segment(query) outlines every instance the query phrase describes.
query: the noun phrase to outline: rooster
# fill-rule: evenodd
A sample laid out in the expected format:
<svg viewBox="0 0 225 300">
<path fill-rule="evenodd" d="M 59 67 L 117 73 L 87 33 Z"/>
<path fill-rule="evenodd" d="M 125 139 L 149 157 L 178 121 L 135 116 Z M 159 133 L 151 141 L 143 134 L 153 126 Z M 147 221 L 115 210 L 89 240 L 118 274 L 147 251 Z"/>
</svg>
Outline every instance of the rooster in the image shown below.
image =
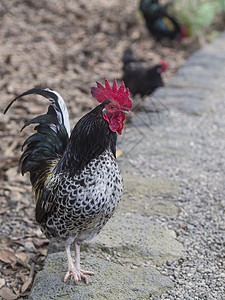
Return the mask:
<svg viewBox="0 0 225 300">
<path fill-rule="evenodd" d="M 115 78 L 111 89 L 109 82 L 105 78 L 105 86 L 98 82 L 96 87 L 91 88 L 92 96 L 96 98 L 101 104 L 85 115 L 78 121 L 70 135 L 70 123 L 67 109 L 63 99 L 58 93 L 50 89 L 34 88 L 27 91 L 15 98 L 6 108 L 5 113 L 17 98 L 31 94 L 37 94 L 49 99 L 51 103 L 46 114 L 38 116 L 25 124 L 21 130 L 31 124 L 39 124 L 34 128 L 37 132 L 27 138 L 24 144 L 26 148 L 21 157 L 21 169 L 22 175 L 28 171 L 36 200 L 36 219 L 47 238 L 64 244 L 68 260 L 68 270 L 64 278 L 64 283 L 71 276 L 77 285 L 82 278 L 88 284 L 88 275 L 94 275 L 92 272 L 81 270 L 80 265 L 80 245 L 83 241 L 88 240 L 97 235 L 105 224 L 113 214 L 122 196 L 123 186 L 122 177 L 116 159 L 116 147 L 117 133 L 121 134 L 124 126 L 125 114 L 130 112 L 132 102 L 123 81 L 119 89 Z M 75 246 L 75 261 L 71 257 L 70 247 L 73 242 Z"/>
<path fill-rule="evenodd" d="M 148 95 L 152 93 L 155 89 L 164 85 L 161 74 L 167 70 L 168 66 L 166 62 L 162 60 L 161 63 L 151 68 L 147 68 L 143 67 L 139 61 L 133 57 L 132 51 L 129 48 L 124 51 L 123 60 L 123 71 L 124 73 L 122 78 L 125 84 L 129 89 L 132 95 L 140 94 L 142 98 L 144 95 Z"/>
<path fill-rule="evenodd" d="M 169 14 L 168 9 L 170 3 L 163 5 L 159 4 L 158 0 L 140 0 L 140 9 L 146 22 L 146 25 L 149 31 L 157 40 L 161 40 L 164 38 L 168 38 L 174 40 L 180 41 L 187 36 L 187 30 L 185 27 L 181 28 L 178 22 L 175 17 Z"/>
</svg>

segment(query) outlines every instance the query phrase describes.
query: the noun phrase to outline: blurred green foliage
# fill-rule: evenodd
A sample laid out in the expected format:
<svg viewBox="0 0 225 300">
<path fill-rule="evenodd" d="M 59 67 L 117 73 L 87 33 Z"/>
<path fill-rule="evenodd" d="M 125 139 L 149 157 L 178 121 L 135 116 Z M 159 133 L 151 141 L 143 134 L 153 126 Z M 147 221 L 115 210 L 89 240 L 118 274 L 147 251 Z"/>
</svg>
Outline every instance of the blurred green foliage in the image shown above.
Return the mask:
<svg viewBox="0 0 225 300">
<path fill-rule="evenodd" d="M 182 25 L 186 26 L 188 31 L 188 35 L 193 36 L 198 36 L 204 33 L 207 28 L 212 24 L 217 15 L 221 13 L 225 13 L 225 0 L 173 0 L 173 7 L 179 20 Z"/>
</svg>

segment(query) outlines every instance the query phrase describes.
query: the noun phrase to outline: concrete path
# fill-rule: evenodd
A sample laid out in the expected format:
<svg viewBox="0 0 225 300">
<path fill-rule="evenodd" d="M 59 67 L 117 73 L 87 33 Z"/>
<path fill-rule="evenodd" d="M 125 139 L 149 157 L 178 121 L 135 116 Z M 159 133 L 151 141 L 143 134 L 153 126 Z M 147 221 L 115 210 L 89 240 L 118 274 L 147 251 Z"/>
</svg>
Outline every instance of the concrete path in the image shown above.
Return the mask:
<svg viewBox="0 0 225 300">
<path fill-rule="evenodd" d="M 167 85 L 156 92 L 155 96 L 169 108 L 158 114 L 152 115 L 142 112 L 135 117 L 119 143 L 119 148 L 124 150 L 124 154 L 118 159 L 123 173 L 126 190 L 122 201 L 115 215 L 108 223 L 100 234 L 90 243 L 83 246 L 81 259 L 84 269 L 93 269 L 95 276 L 90 277 L 88 286 L 83 283 L 77 286 L 72 282 L 63 283 L 63 277 L 67 267 L 65 253 L 61 252 L 49 254 L 46 260 L 45 268 L 37 274 L 30 296 L 31 300 L 52 299 L 189 299 L 225 299 L 224 289 L 225 272 L 223 268 L 224 250 L 225 220 L 223 212 L 225 205 L 224 184 L 225 156 L 224 151 L 225 135 L 225 34 L 193 55 Z M 145 108 L 152 105 L 150 101 L 145 104 Z"/>
</svg>

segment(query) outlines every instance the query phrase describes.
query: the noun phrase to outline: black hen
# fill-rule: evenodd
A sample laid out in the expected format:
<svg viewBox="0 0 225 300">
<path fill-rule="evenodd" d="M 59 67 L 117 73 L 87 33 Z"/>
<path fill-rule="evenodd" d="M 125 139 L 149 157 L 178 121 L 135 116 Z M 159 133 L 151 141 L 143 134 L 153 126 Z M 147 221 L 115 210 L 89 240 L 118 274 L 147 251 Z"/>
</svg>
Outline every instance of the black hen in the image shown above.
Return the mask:
<svg viewBox="0 0 225 300">
<path fill-rule="evenodd" d="M 87 283 L 88 279 L 85 274 L 94 274 L 80 269 L 80 243 L 95 236 L 113 214 L 121 198 L 123 187 L 122 178 L 116 160 L 116 132 L 121 134 L 124 124 L 125 114 L 132 106 L 128 90 L 124 90 L 124 82 L 118 90 L 116 80 L 111 88 L 106 78 L 105 87 L 98 82 L 96 87 L 92 89 L 92 94 L 101 104 L 80 119 L 73 129 L 70 136 L 70 129 L 68 113 L 63 99 L 58 93 L 49 89 L 34 88 L 22 94 L 12 101 L 6 109 L 5 113 L 13 102 L 23 95 L 38 94 L 48 98 L 51 102 L 47 114 L 39 116 L 26 123 L 23 128 L 34 123 L 40 124 L 35 127 L 36 132 L 23 143 L 27 146 L 21 158 L 22 173 L 29 172 L 36 200 L 36 219 L 42 230 L 49 239 L 53 239 L 64 244 L 68 259 L 68 271 L 64 279 L 65 282 L 71 275 L 77 284 L 82 277 Z M 71 258 L 70 246 L 73 241 L 75 245 L 75 264 Z"/>
<path fill-rule="evenodd" d="M 165 61 L 161 61 L 161 63 L 151 68 L 147 68 L 143 67 L 141 63 L 136 59 L 133 56 L 131 49 L 126 49 L 123 56 L 123 70 L 124 74 L 122 79 L 133 95 L 139 94 L 142 96 L 151 94 L 155 89 L 164 85 L 161 74 L 167 70 L 168 66 Z"/>
<path fill-rule="evenodd" d="M 175 17 L 169 14 L 168 9 L 170 3 L 163 5 L 159 4 L 158 0 L 140 0 L 140 9 L 146 22 L 146 25 L 149 31 L 157 40 L 161 40 L 164 38 L 168 38 L 168 39 L 181 41 L 185 37 L 187 36 L 187 28 L 181 28 L 178 22 Z"/>
</svg>

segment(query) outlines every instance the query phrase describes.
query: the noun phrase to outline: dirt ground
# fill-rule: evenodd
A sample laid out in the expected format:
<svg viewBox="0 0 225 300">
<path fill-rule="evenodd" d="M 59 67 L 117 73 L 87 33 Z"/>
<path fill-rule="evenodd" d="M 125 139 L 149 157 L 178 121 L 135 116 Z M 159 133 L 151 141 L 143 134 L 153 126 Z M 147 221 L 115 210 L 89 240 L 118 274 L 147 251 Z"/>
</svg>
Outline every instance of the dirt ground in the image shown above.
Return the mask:
<svg viewBox="0 0 225 300">
<path fill-rule="evenodd" d="M 91 97 L 90 87 L 95 85 L 96 80 L 103 82 L 105 76 L 111 83 L 115 76 L 120 82 L 122 75 L 122 57 L 124 49 L 129 46 L 137 57 L 147 66 L 151 66 L 163 59 L 168 62 L 169 68 L 164 77 L 165 83 L 185 61 L 189 55 L 200 47 L 197 38 L 187 38 L 181 43 L 165 41 L 157 44 L 150 36 L 138 11 L 138 1 L 127 0 L 123 1 L 113 0 L 104 1 L 66 0 L 57 1 L 51 0 L 46 1 L 42 0 L 37 1 L 1 0 L 0 5 L 0 84 L 1 94 L 0 111 L 2 112 L 9 102 L 17 95 L 35 86 L 48 87 L 59 92 L 66 101 L 71 120 L 72 127 L 80 116 L 96 105 L 96 101 Z M 42 266 L 47 250 L 48 240 L 44 237 L 34 219 L 34 203 L 28 176 L 22 177 L 19 173 L 18 163 L 21 153 L 21 147 L 26 137 L 33 131 L 31 127 L 20 134 L 20 129 L 26 120 L 46 111 L 48 101 L 35 95 L 16 102 L 6 115 L 1 114 L 0 123 L 0 135 L 1 139 L 0 150 L 0 236 L 1 240 L 0 249 L 0 298 L 9 299 L 27 299 L 32 281 L 36 273 Z"/>
</svg>

